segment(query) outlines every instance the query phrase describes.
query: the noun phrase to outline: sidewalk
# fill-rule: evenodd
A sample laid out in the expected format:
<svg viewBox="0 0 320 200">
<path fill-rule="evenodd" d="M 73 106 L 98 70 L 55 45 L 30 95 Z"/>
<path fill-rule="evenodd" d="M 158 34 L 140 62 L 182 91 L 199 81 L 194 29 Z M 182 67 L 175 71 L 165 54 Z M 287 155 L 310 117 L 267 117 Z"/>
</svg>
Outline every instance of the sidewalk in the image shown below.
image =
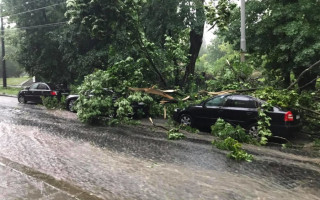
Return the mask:
<svg viewBox="0 0 320 200">
<path fill-rule="evenodd" d="M 73 197 L 62 191 L 44 182 L 31 177 L 26 175 L 7 166 L 1 163 L 0 164 L 0 199 L 12 200 L 21 199 L 28 199 L 33 200 L 37 199 L 56 200 L 75 200 L 78 198 Z"/>
<path fill-rule="evenodd" d="M 15 162 L 8 159 L 4 157 L 0 156 L 0 199 L 11 200 L 21 199 L 32 200 L 101 200 L 101 199 L 82 189 L 67 182 L 60 180 L 24 165 Z"/>
</svg>

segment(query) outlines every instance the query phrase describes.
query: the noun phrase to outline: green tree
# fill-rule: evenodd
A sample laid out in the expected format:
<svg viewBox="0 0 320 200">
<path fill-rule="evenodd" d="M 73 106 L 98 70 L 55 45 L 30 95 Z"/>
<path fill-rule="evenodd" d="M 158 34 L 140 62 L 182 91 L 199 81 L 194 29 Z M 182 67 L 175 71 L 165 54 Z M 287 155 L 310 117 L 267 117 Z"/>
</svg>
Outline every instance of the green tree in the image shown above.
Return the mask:
<svg viewBox="0 0 320 200">
<path fill-rule="evenodd" d="M 315 1 L 301 0 L 290 1 L 280 0 L 267 0 L 262 2 L 258 0 L 247 1 L 246 9 L 247 21 L 247 47 L 248 53 L 260 56 L 265 55 L 267 59 L 266 66 L 269 71 L 280 74 L 283 80 L 284 86 L 288 86 L 290 82 L 290 73 L 293 72 L 296 77 L 304 70 L 319 59 L 320 41 L 318 36 L 320 32 L 318 25 L 320 17 L 320 11 L 319 2 Z M 220 31 L 220 35 L 225 36 L 227 41 L 233 43 L 235 48 L 238 49 L 240 40 L 240 12 L 237 8 L 233 13 L 228 31 Z M 302 89 L 314 89 L 316 83 L 315 79 L 320 72 L 312 71 L 304 75 L 297 85 Z M 312 83 L 306 86 L 311 81 Z"/>
<path fill-rule="evenodd" d="M 17 51 L 14 58 L 30 75 L 35 75 L 39 80 L 43 79 L 52 82 L 65 82 L 70 79 L 69 75 L 66 71 L 67 67 L 63 61 L 62 54 L 59 50 L 59 43 L 55 42 L 55 38 L 61 37 L 61 33 L 64 27 L 57 23 L 65 21 L 64 15 L 65 9 L 64 2 L 60 0 L 54 0 L 34 1 L 30 2 L 26 0 L 8 0 L 4 2 L 5 4 L 5 14 L 10 18 L 7 18 L 9 23 L 14 23 L 17 25 L 11 29 L 6 28 L 6 34 L 12 34 L 13 36 L 7 40 L 11 45 L 17 47 Z"/>
<path fill-rule="evenodd" d="M 15 48 L 11 46 L 7 45 L 5 46 L 6 54 L 6 58 L 5 56 L 6 62 L 6 69 L 7 77 L 18 77 L 24 72 L 23 68 L 11 57 L 15 54 Z M 2 79 L 2 66 L 0 69 L 0 76 Z M 1 54 L 1 49 L 0 52 Z"/>
<path fill-rule="evenodd" d="M 171 1 L 155 0 L 150 1 L 138 0 L 115 1 L 109 0 L 54 0 L 34 1 L 30 2 L 26 0 L 5 0 L 6 12 L 10 22 L 14 22 L 18 28 L 10 41 L 18 50 L 15 58 L 26 70 L 31 75 L 35 75 L 39 79 L 54 82 L 81 82 L 85 75 L 93 73 L 96 69 L 107 70 L 119 62 L 129 57 L 144 64 L 147 68 L 143 72 L 148 79 L 150 85 L 155 84 L 164 87 L 171 87 L 175 85 L 185 86 L 191 76 L 195 74 L 195 63 L 198 56 L 202 42 L 204 24 L 207 16 L 205 11 L 204 0 L 175 0 Z M 211 18 L 222 14 L 214 11 L 216 7 L 208 7 L 207 11 L 210 21 L 220 20 L 220 18 Z M 65 20 L 69 22 L 62 25 Z M 219 0 L 225 3 L 226 0 Z"/>
</svg>

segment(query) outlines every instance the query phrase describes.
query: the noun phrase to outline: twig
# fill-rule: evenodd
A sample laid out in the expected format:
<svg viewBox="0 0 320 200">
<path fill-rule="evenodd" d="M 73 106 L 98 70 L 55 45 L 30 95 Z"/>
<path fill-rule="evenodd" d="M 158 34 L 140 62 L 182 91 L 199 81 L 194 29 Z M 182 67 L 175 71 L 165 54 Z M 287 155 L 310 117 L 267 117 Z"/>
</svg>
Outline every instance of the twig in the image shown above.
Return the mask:
<svg viewBox="0 0 320 200">
<path fill-rule="evenodd" d="M 272 138 L 276 138 L 284 140 L 288 143 L 290 143 L 292 146 L 292 143 L 290 141 L 283 137 L 277 136 L 271 136 Z"/>
<path fill-rule="evenodd" d="M 318 75 L 317 77 L 308 83 L 301 87 L 298 87 L 301 89 L 311 84 L 319 78 Z"/>
<path fill-rule="evenodd" d="M 297 80 L 288 87 L 287 90 L 291 89 L 294 85 L 298 83 L 304 74 L 311 70 L 313 67 L 317 66 L 320 62 L 320 60 L 318 61 L 306 69 L 298 76 Z"/>
<path fill-rule="evenodd" d="M 244 92 L 249 92 L 259 90 L 263 88 L 252 88 L 250 89 L 245 89 L 237 90 L 235 91 L 239 93 Z"/>
<path fill-rule="evenodd" d="M 313 119 L 320 120 L 320 118 L 314 116 L 308 115 L 305 116 Z"/>
<path fill-rule="evenodd" d="M 320 112 L 317 112 L 307 108 L 300 106 L 298 107 L 301 109 L 315 114 L 320 115 Z"/>
</svg>

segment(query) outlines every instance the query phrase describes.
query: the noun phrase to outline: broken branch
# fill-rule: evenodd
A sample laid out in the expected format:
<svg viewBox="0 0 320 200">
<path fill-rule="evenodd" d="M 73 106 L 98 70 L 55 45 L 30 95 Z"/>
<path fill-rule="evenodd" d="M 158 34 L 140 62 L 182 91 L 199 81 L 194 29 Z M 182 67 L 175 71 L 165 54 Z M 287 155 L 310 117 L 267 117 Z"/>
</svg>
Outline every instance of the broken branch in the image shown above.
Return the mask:
<svg viewBox="0 0 320 200">
<path fill-rule="evenodd" d="M 318 61 L 306 69 L 298 76 L 297 80 L 288 87 L 287 90 L 291 89 L 294 85 L 298 83 L 303 76 L 303 75 L 309 71 L 314 67 L 318 65 L 320 62 L 320 60 Z"/>
</svg>

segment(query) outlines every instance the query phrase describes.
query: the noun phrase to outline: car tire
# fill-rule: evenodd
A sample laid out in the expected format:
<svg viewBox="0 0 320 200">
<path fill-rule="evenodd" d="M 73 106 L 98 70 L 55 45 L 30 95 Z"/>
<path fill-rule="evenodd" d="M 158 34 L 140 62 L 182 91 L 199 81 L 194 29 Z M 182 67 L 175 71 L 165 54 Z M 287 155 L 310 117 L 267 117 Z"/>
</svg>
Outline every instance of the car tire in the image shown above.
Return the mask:
<svg viewBox="0 0 320 200">
<path fill-rule="evenodd" d="M 24 96 L 23 95 L 19 95 L 18 98 L 18 102 L 21 103 L 25 104 L 27 102 Z"/>
<path fill-rule="evenodd" d="M 249 126 L 247 130 L 248 133 L 251 137 L 255 139 L 259 139 L 260 137 L 258 129 L 258 125 L 257 124 L 253 124 Z"/>
<path fill-rule="evenodd" d="M 76 112 L 74 108 L 74 104 L 76 100 L 74 99 L 72 99 L 68 101 L 67 104 L 67 109 L 71 112 Z"/>
<path fill-rule="evenodd" d="M 182 114 L 180 117 L 180 124 L 187 126 L 191 126 L 193 125 L 193 121 L 192 117 L 188 114 Z"/>
</svg>

